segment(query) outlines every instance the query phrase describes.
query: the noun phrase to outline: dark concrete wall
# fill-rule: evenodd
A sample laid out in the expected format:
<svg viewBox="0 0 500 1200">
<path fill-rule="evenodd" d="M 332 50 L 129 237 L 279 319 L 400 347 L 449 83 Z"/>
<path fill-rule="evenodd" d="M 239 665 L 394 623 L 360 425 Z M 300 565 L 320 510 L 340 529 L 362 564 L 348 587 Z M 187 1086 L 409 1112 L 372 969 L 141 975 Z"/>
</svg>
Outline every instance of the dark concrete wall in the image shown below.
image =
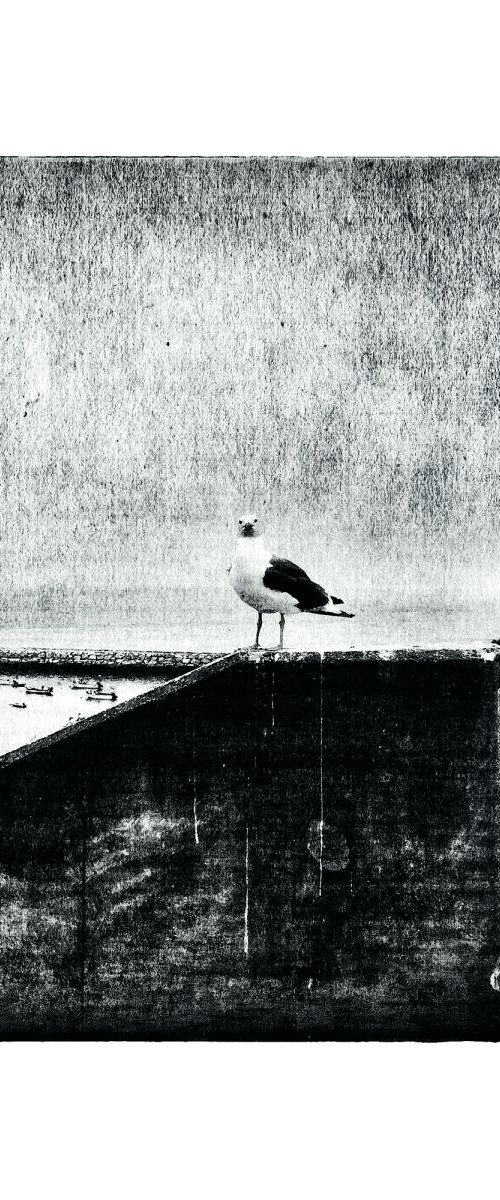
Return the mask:
<svg viewBox="0 0 500 1200">
<path fill-rule="evenodd" d="M 480 658 L 422 657 L 386 661 L 309 656 L 237 662 L 220 674 L 5 766 L 0 773 L 1 979 L 0 1021 L 3 1036 L 319 1037 L 340 1038 L 497 1038 L 500 1025 L 500 996 L 489 983 L 500 949 L 498 891 L 497 664 Z"/>
</svg>

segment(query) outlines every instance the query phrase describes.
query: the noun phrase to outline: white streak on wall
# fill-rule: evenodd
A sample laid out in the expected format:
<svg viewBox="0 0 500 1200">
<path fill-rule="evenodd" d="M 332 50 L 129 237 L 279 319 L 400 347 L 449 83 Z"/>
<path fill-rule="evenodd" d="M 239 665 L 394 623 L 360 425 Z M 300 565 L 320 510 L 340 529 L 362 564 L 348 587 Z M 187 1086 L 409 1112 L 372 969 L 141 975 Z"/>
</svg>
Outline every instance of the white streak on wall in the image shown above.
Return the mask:
<svg viewBox="0 0 500 1200">
<path fill-rule="evenodd" d="M 245 902 L 244 925 L 244 950 L 245 956 L 248 956 L 249 946 L 248 926 L 249 904 L 249 837 L 248 824 L 246 827 L 246 848 L 245 871 Z"/>
<path fill-rule="evenodd" d="M 196 727 L 193 721 L 193 808 L 194 826 L 195 844 L 199 846 L 199 843 L 197 809 L 197 780 L 196 757 Z"/>
<path fill-rule="evenodd" d="M 197 810 L 196 803 L 197 799 L 196 792 L 197 782 L 196 769 L 195 767 L 193 774 L 193 806 L 194 824 L 195 844 L 198 845 L 199 843 L 198 827 Z"/>
</svg>

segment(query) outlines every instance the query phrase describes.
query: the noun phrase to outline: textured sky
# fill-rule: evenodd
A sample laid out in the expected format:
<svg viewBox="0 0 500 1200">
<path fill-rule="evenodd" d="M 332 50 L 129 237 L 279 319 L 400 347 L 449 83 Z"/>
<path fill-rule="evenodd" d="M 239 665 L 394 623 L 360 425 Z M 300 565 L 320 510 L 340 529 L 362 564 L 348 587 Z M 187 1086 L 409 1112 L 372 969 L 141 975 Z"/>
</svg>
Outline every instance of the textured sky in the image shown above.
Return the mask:
<svg viewBox="0 0 500 1200">
<path fill-rule="evenodd" d="M 469 597 L 494 590 L 499 537 L 500 407 L 500 162 L 496 160 L 5 160 L 0 161 L 0 424 L 2 589 L 50 585 L 137 589 L 190 583 L 195 573 L 208 586 L 221 579 L 230 557 L 234 517 L 248 505 L 264 513 L 277 548 L 303 559 L 313 574 L 350 579 L 353 589 L 389 596 Z"/>
</svg>

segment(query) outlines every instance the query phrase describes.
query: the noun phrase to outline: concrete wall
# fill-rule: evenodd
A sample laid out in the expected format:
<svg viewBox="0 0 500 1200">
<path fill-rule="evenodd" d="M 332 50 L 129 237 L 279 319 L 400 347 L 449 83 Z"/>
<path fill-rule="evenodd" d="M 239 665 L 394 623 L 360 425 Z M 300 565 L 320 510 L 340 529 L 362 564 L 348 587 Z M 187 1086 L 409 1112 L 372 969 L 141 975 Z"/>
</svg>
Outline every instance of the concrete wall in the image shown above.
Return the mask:
<svg viewBox="0 0 500 1200">
<path fill-rule="evenodd" d="M 500 949 L 498 890 L 497 663 L 478 654 L 398 656 L 312 655 L 236 659 L 221 673 L 202 674 L 157 698 L 4 765 L 0 773 L 1 958 L 0 1019 L 2 1036 L 437 1038 L 496 1038 L 500 1027 L 500 996 L 489 983 Z"/>
</svg>

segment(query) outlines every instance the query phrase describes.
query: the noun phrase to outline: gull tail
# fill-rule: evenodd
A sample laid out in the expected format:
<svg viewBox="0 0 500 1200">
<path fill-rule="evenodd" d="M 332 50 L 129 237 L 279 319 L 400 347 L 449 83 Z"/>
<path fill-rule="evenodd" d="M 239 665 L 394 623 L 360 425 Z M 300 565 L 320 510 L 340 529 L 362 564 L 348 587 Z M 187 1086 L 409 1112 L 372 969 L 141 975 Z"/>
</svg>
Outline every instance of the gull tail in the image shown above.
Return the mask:
<svg viewBox="0 0 500 1200">
<path fill-rule="evenodd" d="M 333 596 L 331 596 L 327 604 L 321 607 L 302 610 L 319 615 L 333 617 L 353 618 L 355 614 L 344 611 L 346 610 L 335 611 L 333 607 L 343 604 L 342 600 Z"/>
<path fill-rule="evenodd" d="M 310 613 L 315 615 L 319 615 L 329 617 L 335 617 L 352 618 L 356 615 L 354 613 L 350 613 L 343 610 L 336 612 L 328 610 L 322 609 L 302 609 L 302 611 Z"/>
</svg>

